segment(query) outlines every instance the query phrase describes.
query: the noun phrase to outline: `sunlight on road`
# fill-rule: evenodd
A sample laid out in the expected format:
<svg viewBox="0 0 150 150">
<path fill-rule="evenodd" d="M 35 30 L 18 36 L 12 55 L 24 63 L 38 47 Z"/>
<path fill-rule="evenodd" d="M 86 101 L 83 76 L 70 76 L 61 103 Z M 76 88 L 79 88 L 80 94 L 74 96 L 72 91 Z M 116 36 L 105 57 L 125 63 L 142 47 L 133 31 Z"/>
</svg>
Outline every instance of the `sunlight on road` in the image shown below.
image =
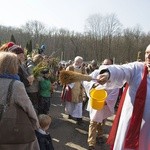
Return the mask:
<svg viewBox="0 0 150 150">
<path fill-rule="evenodd" d="M 56 142 L 60 142 L 61 141 L 55 138 L 52 138 L 52 140 Z"/>
<path fill-rule="evenodd" d="M 80 146 L 71 142 L 66 143 L 65 145 L 70 147 L 73 148 L 77 149 L 78 150 L 87 150 L 87 149 Z"/>
<path fill-rule="evenodd" d="M 83 134 L 87 135 L 89 133 L 87 131 L 77 128 L 75 128 L 77 131 Z"/>
</svg>

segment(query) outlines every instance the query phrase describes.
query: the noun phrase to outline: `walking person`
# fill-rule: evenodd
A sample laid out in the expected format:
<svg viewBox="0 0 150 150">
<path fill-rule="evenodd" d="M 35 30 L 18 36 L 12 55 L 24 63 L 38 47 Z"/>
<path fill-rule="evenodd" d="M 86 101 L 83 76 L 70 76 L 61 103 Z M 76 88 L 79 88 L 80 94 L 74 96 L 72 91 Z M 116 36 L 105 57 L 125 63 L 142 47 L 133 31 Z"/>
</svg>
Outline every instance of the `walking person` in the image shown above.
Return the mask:
<svg viewBox="0 0 150 150">
<path fill-rule="evenodd" d="M 95 147 L 96 143 L 99 144 L 103 144 L 105 141 L 103 134 L 103 129 L 105 125 L 105 121 L 106 119 L 114 114 L 114 107 L 117 100 L 118 94 L 120 89 L 116 88 L 112 90 L 107 90 L 108 96 L 106 100 L 104 108 L 100 110 L 93 109 L 90 105 L 90 100 L 88 101 L 88 105 L 87 109 L 89 112 L 90 120 L 88 136 L 88 140 L 89 150 L 95 150 Z M 102 63 L 102 64 L 99 69 L 97 69 L 90 74 L 91 77 L 92 75 L 92 78 L 96 78 L 99 74 L 100 70 L 105 67 L 106 68 L 110 65 L 114 64 L 113 63 L 112 59 L 105 59 Z M 92 88 L 94 88 L 98 85 L 100 85 L 95 81 L 94 83 L 93 81 L 91 82 L 84 81 L 83 83 L 87 93 L 87 94 L 90 99 L 90 94 L 89 94 Z"/>
<path fill-rule="evenodd" d="M 82 84 L 80 83 L 82 82 L 76 82 L 74 83 L 68 84 L 67 87 L 68 88 L 71 90 L 71 95 L 70 99 L 66 100 L 65 101 L 65 110 L 68 115 L 69 119 L 74 118 L 77 120 L 77 124 L 80 125 L 84 124 L 83 123 L 82 118 L 82 113 L 83 97 L 84 93 Z M 74 63 L 73 64 L 68 66 L 66 69 L 67 70 L 74 71 L 80 73 L 85 73 L 85 69 L 81 67 L 83 62 L 83 58 L 80 56 L 76 56 L 74 60 Z"/>
</svg>

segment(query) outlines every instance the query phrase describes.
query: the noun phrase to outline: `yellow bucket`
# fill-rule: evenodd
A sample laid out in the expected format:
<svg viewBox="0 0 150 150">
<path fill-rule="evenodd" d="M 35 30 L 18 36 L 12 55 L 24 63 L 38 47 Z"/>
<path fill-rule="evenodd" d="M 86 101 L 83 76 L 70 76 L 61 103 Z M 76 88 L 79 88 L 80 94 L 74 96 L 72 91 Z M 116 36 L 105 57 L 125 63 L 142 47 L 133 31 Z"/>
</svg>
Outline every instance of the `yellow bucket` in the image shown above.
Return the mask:
<svg viewBox="0 0 150 150">
<path fill-rule="evenodd" d="M 98 110 L 100 110 L 104 107 L 106 98 L 107 98 L 107 92 L 103 89 L 99 89 L 101 90 L 96 89 L 92 88 L 94 89 L 91 89 L 90 94 L 90 103 L 92 108 Z"/>
</svg>

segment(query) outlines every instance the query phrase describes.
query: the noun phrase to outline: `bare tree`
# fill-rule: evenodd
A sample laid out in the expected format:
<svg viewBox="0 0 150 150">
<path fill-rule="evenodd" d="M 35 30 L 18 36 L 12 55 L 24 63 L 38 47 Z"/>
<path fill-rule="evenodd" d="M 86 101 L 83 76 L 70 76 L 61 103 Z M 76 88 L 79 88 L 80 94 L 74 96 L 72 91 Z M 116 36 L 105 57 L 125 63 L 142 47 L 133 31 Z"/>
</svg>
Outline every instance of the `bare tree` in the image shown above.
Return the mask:
<svg viewBox="0 0 150 150">
<path fill-rule="evenodd" d="M 105 57 L 110 57 L 111 55 L 111 48 L 113 36 L 114 36 L 120 32 L 121 30 L 121 24 L 117 18 L 115 14 L 111 14 L 109 15 L 103 16 L 99 14 L 97 14 L 90 16 L 86 21 L 86 28 L 87 32 L 89 32 L 93 37 L 95 42 L 93 44 L 93 50 L 97 59 L 100 58 L 101 60 L 103 59 L 102 55 L 104 52 L 104 50 L 107 55 L 103 56 Z M 107 48 L 106 46 L 107 44 Z"/>
<path fill-rule="evenodd" d="M 137 54 L 138 54 L 140 50 L 140 44 L 141 46 L 140 41 L 140 40 L 142 32 L 140 25 L 139 25 L 135 26 L 135 28 L 133 29 L 134 39 L 135 37 L 135 41 L 134 44 L 135 42 L 135 47 Z"/>
<path fill-rule="evenodd" d="M 92 50 L 94 54 L 94 59 L 98 60 L 100 55 L 101 56 L 102 56 L 102 52 L 101 50 L 100 52 L 98 47 L 101 47 L 101 49 L 104 49 L 100 46 L 98 45 L 101 44 L 97 41 L 102 40 L 103 34 L 104 34 L 103 29 L 103 16 L 102 16 L 99 14 L 95 14 L 90 16 L 89 16 L 86 21 L 85 29 L 88 34 L 89 34 L 92 41 L 95 41 L 92 44 Z"/>
<path fill-rule="evenodd" d="M 34 38 L 34 47 L 38 42 L 38 44 L 42 44 L 42 34 L 43 36 L 46 32 L 46 28 L 44 24 L 40 22 L 35 20 L 36 21 L 28 21 L 23 27 L 22 25 L 22 30 L 27 33 L 32 37 L 30 38 Z"/>
<path fill-rule="evenodd" d="M 106 32 L 106 36 L 108 41 L 108 56 L 111 57 L 112 57 L 111 54 L 112 49 L 111 49 L 113 37 L 119 33 L 121 32 L 121 26 L 122 26 L 115 14 L 111 14 L 109 15 L 108 15 L 104 17 L 104 25 L 105 29 L 104 31 Z"/>
<path fill-rule="evenodd" d="M 53 54 L 53 56 L 62 59 L 66 60 L 73 59 L 76 55 L 80 55 L 84 57 L 84 60 L 89 61 L 93 59 L 98 60 L 96 61 L 101 62 L 104 58 L 109 57 L 115 57 L 116 63 L 123 63 L 126 61 L 130 62 L 136 60 L 138 52 L 141 51 L 141 59 L 144 60 L 144 52 L 145 48 L 149 43 L 150 36 L 150 32 L 146 33 L 142 32 L 141 28 L 139 26 L 135 26 L 133 29 L 129 28 L 122 30 L 120 23 L 116 16 L 114 14 L 103 16 L 99 14 L 96 14 L 89 17 L 86 21 L 86 29 L 84 34 L 74 32 L 74 31 L 71 32 L 65 29 L 59 29 L 55 28 L 47 30 L 43 23 L 36 21 L 30 21 L 25 24 L 22 28 L 6 27 L 0 25 L 0 44 L 11 41 L 10 40 L 11 35 L 14 35 L 17 44 L 21 45 L 24 48 L 31 39 L 33 43 L 33 49 L 39 48 L 39 46 L 44 44 L 46 48 L 45 53 L 49 55 Z"/>
</svg>

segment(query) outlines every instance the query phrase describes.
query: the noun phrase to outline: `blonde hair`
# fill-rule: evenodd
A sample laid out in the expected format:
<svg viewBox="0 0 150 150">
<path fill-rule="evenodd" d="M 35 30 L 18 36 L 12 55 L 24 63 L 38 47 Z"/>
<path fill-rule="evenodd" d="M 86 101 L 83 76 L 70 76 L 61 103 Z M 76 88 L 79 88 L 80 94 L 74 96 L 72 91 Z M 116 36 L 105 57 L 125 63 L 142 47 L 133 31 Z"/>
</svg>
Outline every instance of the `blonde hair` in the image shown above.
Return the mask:
<svg viewBox="0 0 150 150">
<path fill-rule="evenodd" d="M 44 114 L 40 114 L 38 117 L 40 126 L 42 128 L 44 128 L 50 125 L 51 123 L 51 117 L 48 115 Z"/>
<path fill-rule="evenodd" d="M 4 44 L 0 47 L 0 51 L 8 51 L 8 44 L 6 43 Z"/>
<path fill-rule="evenodd" d="M 10 74 L 17 74 L 18 72 L 18 59 L 16 54 L 9 52 L 0 52 L 0 74 L 5 74 L 3 73 Z"/>
<path fill-rule="evenodd" d="M 16 43 L 13 42 L 7 42 L 9 43 L 5 43 L 0 47 L 0 51 L 8 51 L 8 49 Z"/>
</svg>

